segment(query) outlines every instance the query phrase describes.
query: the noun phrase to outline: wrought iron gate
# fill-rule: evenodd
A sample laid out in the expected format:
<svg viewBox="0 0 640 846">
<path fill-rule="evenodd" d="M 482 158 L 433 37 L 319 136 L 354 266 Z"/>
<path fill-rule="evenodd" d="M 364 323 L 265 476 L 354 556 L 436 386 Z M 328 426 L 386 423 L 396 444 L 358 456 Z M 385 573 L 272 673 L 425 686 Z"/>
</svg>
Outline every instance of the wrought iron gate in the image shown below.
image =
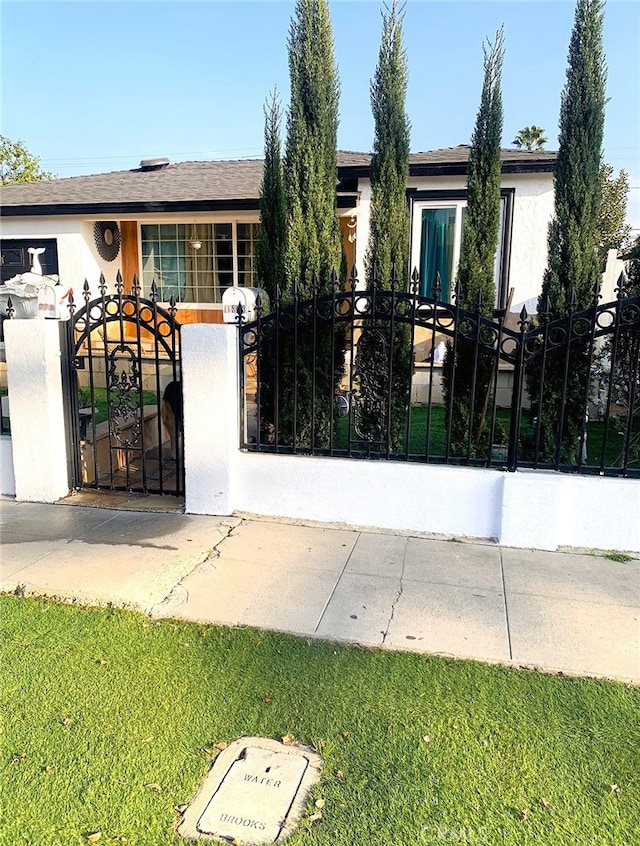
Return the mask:
<svg viewBox="0 0 640 846">
<path fill-rule="evenodd" d="M 141 299 L 138 281 L 135 276 L 131 294 L 124 294 L 122 279 L 118 273 L 115 294 L 108 294 L 104 276 L 100 281 L 100 296 L 92 300 L 87 281 L 83 293 L 84 305 L 78 309 L 70 294 L 68 330 L 69 367 L 68 400 L 72 440 L 74 487 L 182 496 L 184 492 L 180 347 L 180 328 L 173 299 L 167 310 L 157 305 L 157 287 L 152 286 L 150 299 Z"/>
</svg>

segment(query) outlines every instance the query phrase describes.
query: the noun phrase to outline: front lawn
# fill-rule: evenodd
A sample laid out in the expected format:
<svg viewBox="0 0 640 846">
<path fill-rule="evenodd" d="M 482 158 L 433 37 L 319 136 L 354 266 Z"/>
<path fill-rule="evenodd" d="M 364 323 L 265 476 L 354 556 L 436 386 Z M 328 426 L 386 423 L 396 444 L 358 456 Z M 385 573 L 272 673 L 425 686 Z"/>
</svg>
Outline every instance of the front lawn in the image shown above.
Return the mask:
<svg viewBox="0 0 640 846">
<path fill-rule="evenodd" d="M 108 420 L 108 398 L 106 388 L 94 387 L 93 392 L 94 423 L 97 425 Z M 79 392 L 79 407 L 91 407 L 91 391 L 87 388 L 82 388 Z M 143 405 L 157 405 L 157 396 L 155 392 L 151 391 L 142 391 L 142 398 Z"/>
<path fill-rule="evenodd" d="M 474 663 L 310 641 L 273 633 L 149 619 L 129 611 L 73 607 L 42 600 L 0 596 L 1 673 L 0 692 L 4 729 L 0 743 L 0 791 L 3 801 L 0 843 L 15 846 L 74 846 L 88 843 L 157 846 L 176 843 L 177 807 L 191 799 L 219 744 L 250 734 L 278 738 L 289 734 L 318 750 L 326 763 L 301 827 L 286 843 L 331 846 L 415 846 L 437 843 L 621 846 L 637 839 L 640 802 L 640 690 L 619 683 L 559 677 Z M 320 813 L 313 803 L 324 799 Z"/>
</svg>

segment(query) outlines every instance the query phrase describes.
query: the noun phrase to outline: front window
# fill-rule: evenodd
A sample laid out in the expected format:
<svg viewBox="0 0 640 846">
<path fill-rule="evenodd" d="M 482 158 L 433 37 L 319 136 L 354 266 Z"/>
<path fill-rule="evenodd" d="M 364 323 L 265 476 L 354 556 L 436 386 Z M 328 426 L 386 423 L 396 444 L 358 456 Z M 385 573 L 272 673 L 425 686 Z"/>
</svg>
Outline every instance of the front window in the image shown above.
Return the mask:
<svg viewBox="0 0 640 846">
<path fill-rule="evenodd" d="M 173 296 L 180 303 L 220 303 L 225 289 L 233 285 L 255 286 L 257 282 L 255 258 L 258 224 L 232 221 L 228 222 L 182 224 L 141 224 L 142 270 L 144 290 L 148 292 L 153 280 L 158 287 L 160 301 L 167 302 Z"/>
<path fill-rule="evenodd" d="M 420 292 L 422 296 L 432 297 L 438 273 L 441 287 L 439 297 L 442 302 L 451 302 L 455 288 L 456 278 L 461 252 L 467 203 L 466 192 L 416 192 L 411 195 L 412 209 L 411 268 L 416 267 L 420 275 Z M 494 280 L 496 288 L 495 307 L 502 307 L 505 301 L 508 276 L 508 235 L 510 224 L 510 205 L 513 194 L 509 191 L 502 191 L 498 243 L 494 261 Z"/>
</svg>

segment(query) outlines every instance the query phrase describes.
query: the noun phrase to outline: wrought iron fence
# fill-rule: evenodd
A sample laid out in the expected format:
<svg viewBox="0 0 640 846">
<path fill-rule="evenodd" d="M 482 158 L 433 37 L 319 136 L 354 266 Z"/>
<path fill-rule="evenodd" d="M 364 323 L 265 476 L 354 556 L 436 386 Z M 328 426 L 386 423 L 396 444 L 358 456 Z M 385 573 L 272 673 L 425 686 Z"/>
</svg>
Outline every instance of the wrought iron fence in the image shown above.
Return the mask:
<svg viewBox="0 0 640 846">
<path fill-rule="evenodd" d="M 566 315 L 551 321 L 548 308 L 531 318 L 524 307 L 518 316 L 499 310 L 485 317 L 480 299 L 472 311 L 461 309 L 459 289 L 452 304 L 440 301 L 437 282 L 431 297 L 419 296 L 419 276 L 414 272 L 409 292 L 400 290 L 394 277 L 386 290 L 362 288 L 353 272 L 346 291 L 341 289 L 334 273 L 329 293 L 320 293 L 314 279 L 311 299 L 301 300 L 295 285 L 291 296 L 278 295 L 269 310 L 258 300 L 256 319 L 246 323 L 241 307 L 238 314 L 241 367 L 241 447 L 252 451 L 498 467 L 512 471 L 524 467 L 640 478 L 640 297 L 624 298 L 620 290 L 616 301 L 600 305 L 596 292 L 591 308 L 575 311 L 571 297 Z"/>
</svg>

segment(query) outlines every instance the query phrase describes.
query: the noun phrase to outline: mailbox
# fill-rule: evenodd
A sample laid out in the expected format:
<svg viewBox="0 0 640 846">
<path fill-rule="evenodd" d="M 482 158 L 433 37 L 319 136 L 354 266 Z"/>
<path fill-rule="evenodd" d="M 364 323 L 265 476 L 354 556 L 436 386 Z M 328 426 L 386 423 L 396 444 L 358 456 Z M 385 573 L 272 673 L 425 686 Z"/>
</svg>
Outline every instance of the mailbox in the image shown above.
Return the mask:
<svg viewBox="0 0 640 846">
<path fill-rule="evenodd" d="M 260 297 L 261 308 L 263 314 L 269 312 L 269 299 L 267 293 L 262 289 L 258 288 L 236 287 L 229 287 L 224 292 L 222 297 L 223 311 L 223 322 L 228 323 L 237 324 L 237 318 L 238 306 L 242 305 L 242 319 L 243 323 L 254 321 L 257 317 L 256 299 Z"/>
<path fill-rule="evenodd" d="M 38 317 L 41 318 L 57 319 L 60 315 L 59 303 L 63 288 L 59 285 L 55 286 L 46 284 L 39 287 L 38 292 Z"/>
</svg>

